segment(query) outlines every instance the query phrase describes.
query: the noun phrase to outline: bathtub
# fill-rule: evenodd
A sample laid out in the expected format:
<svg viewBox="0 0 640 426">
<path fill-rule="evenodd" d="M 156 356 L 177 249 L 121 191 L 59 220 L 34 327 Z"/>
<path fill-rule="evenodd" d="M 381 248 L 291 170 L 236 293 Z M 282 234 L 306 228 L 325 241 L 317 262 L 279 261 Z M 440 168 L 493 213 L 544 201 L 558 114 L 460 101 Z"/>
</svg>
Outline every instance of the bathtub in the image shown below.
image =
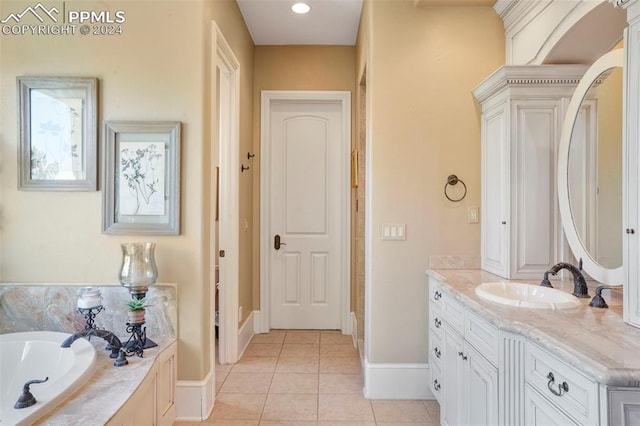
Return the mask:
<svg viewBox="0 0 640 426">
<path fill-rule="evenodd" d="M 84 339 L 79 339 L 69 348 L 60 348 L 61 343 L 68 337 L 68 333 L 41 331 L 35 331 L 0 335 L 0 426 L 19 425 L 29 425 L 66 399 L 89 380 L 95 372 L 96 352 L 92 344 Z M 46 383 L 32 385 L 30 389 L 37 402 L 34 406 L 15 410 L 14 405 L 21 394 L 25 382 L 35 379 L 43 379 L 49 377 Z"/>
</svg>

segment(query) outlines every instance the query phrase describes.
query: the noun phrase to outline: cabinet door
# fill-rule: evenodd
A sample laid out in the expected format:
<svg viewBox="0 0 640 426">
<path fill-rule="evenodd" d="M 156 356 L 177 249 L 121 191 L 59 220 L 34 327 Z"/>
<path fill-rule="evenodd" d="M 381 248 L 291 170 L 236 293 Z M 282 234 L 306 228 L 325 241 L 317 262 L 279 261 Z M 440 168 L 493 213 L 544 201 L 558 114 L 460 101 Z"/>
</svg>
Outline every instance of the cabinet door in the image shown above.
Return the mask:
<svg viewBox="0 0 640 426">
<path fill-rule="evenodd" d="M 490 363 L 478 352 L 466 343 L 464 353 L 466 357 L 464 369 L 465 383 L 464 391 L 466 392 L 465 405 L 468 406 L 468 419 L 465 424 L 474 425 L 492 426 L 498 424 L 498 377 L 497 368 Z"/>
<path fill-rule="evenodd" d="M 558 232 L 555 216 L 557 200 L 556 180 L 557 158 L 557 146 L 560 136 L 559 124 L 562 123 L 563 112 L 560 100 L 544 99 L 513 100 L 511 107 L 512 122 L 510 155 L 511 161 L 511 184 L 513 197 L 510 201 L 510 239 L 511 243 L 510 262 L 510 278 L 530 278 L 537 279 L 557 262 L 556 243 Z"/>
<path fill-rule="evenodd" d="M 155 414 L 155 384 L 156 380 L 155 377 L 151 380 L 147 380 L 142 383 L 136 394 L 136 401 L 135 408 L 132 413 L 133 419 L 133 424 L 136 426 L 154 426 L 157 424 Z"/>
<path fill-rule="evenodd" d="M 160 355 L 157 361 L 156 390 L 156 421 L 158 426 L 171 426 L 174 422 L 176 415 L 176 403 L 175 399 L 176 377 L 177 366 L 176 365 L 176 343 Z"/>
<path fill-rule="evenodd" d="M 464 366 L 461 354 L 463 353 L 463 341 L 461 336 L 445 325 L 443 337 L 442 368 L 441 407 L 441 425 L 456 426 L 462 425 L 466 417 L 464 411 L 463 372 Z"/>
<path fill-rule="evenodd" d="M 482 201 L 481 228 L 481 257 L 482 269 L 505 278 L 509 278 L 509 246 L 509 225 L 508 221 L 509 213 L 509 151 L 507 125 L 509 118 L 505 103 L 491 110 L 484 112 L 482 116 L 482 172 L 481 197 Z"/>
<path fill-rule="evenodd" d="M 526 424 L 532 426 L 562 426 L 579 425 L 558 408 L 550 403 L 545 398 L 540 395 L 528 385 L 526 385 L 525 396 L 526 405 L 525 407 L 526 419 Z"/>
<path fill-rule="evenodd" d="M 623 227 L 627 232 L 623 238 L 623 260 L 625 281 L 624 286 L 624 320 L 633 326 L 640 327 L 640 263 L 640 230 L 638 225 L 640 221 L 640 173 L 638 169 L 640 164 L 640 136 L 636 118 L 640 112 L 640 81 L 637 77 L 640 72 L 640 25 L 635 18 L 636 12 L 627 16 L 630 24 L 625 33 L 625 49 L 627 53 L 624 69 L 624 86 L 627 92 L 627 100 L 624 113 L 625 130 L 623 134 L 623 188 L 625 188 L 623 195 Z"/>
<path fill-rule="evenodd" d="M 635 389 L 620 389 L 612 390 L 608 391 L 609 415 L 608 425 L 632 426 L 636 426 L 640 425 L 640 391 L 634 388 Z"/>
</svg>

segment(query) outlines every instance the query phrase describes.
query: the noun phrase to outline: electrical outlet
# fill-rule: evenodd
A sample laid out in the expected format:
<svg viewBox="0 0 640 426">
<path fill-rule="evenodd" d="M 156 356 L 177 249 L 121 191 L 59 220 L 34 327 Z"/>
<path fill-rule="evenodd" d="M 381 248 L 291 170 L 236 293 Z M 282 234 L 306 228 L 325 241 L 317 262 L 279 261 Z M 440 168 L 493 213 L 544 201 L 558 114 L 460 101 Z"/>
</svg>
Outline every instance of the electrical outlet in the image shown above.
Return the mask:
<svg viewBox="0 0 640 426">
<path fill-rule="evenodd" d="M 241 322 L 243 317 L 243 306 L 239 306 L 238 313 L 238 322 Z"/>
<path fill-rule="evenodd" d="M 478 215 L 478 207 L 474 206 L 468 208 L 468 223 L 477 223 L 479 222 Z"/>
</svg>

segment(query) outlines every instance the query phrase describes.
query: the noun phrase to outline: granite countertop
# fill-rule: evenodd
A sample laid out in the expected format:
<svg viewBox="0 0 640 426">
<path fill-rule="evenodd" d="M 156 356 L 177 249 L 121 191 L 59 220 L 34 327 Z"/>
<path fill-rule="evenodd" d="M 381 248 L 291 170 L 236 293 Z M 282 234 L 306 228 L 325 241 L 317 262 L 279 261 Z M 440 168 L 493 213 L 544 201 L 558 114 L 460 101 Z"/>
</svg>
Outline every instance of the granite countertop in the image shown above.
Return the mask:
<svg viewBox="0 0 640 426">
<path fill-rule="evenodd" d="M 591 298 L 579 299 L 583 305 L 577 308 L 562 310 L 545 310 L 517 308 L 486 301 L 476 296 L 475 289 L 479 283 L 497 281 L 510 282 L 483 270 L 429 270 L 428 274 L 440 280 L 443 288 L 472 311 L 483 317 L 500 329 L 521 335 L 536 343 L 596 381 L 604 385 L 636 387 L 640 386 L 640 329 L 625 324 L 623 318 L 622 290 L 604 291 L 603 295 L 610 309 L 601 309 L 588 307 Z M 569 280 L 552 280 L 553 287 L 569 293 L 573 292 L 573 282 Z M 594 296 L 597 283 L 589 282 L 589 295 Z M 512 280 L 539 285 L 540 280 Z"/>
<path fill-rule="evenodd" d="M 119 367 L 113 367 L 114 359 L 109 358 L 110 351 L 105 350 L 105 341 L 96 337 L 90 340 L 96 349 L 97 355 L 95 373 L 88 382 L 66 400 L 37 421 L 35 425 L 57 425 L 61 426 L 74 425 L 107 424 L 110 420 L 132 395 L 149 372 L 158 354 L 168 348 L 177 339 L 173 338 L 160 339 L 153 337 L 154 342 L 159 345 L 153 348 L 145 349 L 143 357 L 134 356 L 128 357 L 129 364 Z"/>
</svg>

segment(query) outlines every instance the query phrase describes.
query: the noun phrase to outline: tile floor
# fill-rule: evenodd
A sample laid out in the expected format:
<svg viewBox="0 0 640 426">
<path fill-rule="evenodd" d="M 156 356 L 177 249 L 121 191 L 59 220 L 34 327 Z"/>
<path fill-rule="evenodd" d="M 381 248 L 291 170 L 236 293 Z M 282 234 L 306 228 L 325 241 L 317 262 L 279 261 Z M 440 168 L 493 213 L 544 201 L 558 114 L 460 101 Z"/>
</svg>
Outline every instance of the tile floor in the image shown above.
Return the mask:
<svg viewBox="0 0 640 426">
<path fill-rule="evenodd" d="M 338 331 L 309 331 L 273 330 L 268 334 L 261 334 L 254 337 L 239 362 L 234 365 L 219 365 L 216 369 L 216 403 L 211 417 L 202 423 L 176 422 L 174 426 L 189 426 L 201 424 L 232 425 L 340 426 L 440 425 L 439 407 L 436 401 L 414 401 L 368 400 L 362 396 L 363 382 L 359 358 L 350 336 L 344 336 Z"/>
</svg>

